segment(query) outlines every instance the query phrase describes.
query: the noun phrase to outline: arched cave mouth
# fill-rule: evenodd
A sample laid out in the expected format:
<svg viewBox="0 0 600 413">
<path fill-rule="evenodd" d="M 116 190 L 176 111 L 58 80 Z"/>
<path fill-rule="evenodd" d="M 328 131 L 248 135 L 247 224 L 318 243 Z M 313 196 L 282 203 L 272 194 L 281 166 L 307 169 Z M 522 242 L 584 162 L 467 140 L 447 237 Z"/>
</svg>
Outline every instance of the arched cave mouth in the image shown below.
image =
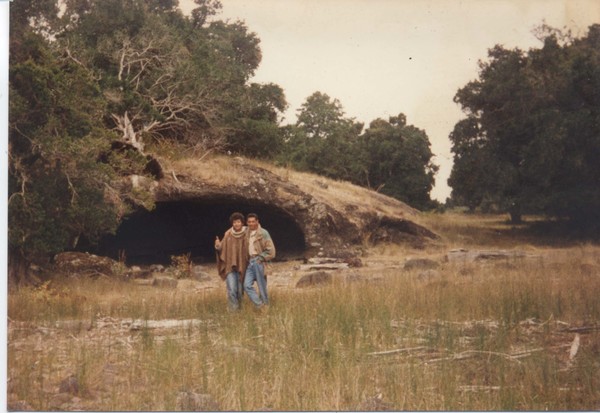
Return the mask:
<svg viewBox="0 0 600 413">
<path fill-rule="evenodd" d="M 258 214 L 260 223 L 270 232 L 276 247 L 277 255 L 276 260 L 281 260 L 301 258 L 305 250 L 305 238 L 303 232 L 292 216 L 283 210 L 273 205 L 221 198 L 221 199 L 157 202 L 154 210 L 136 212 L 125 218 L 114 235 L 108 235 L 102 238 L 94 253 L 116 259 L 124 258 L 127 265 L 171 264 L 171 256 L 190 254 L 193 263 L 215 262 L 214 240 L 216 236 L 222 237 L 225 231 L 230 227 L 229 216 L 234 212 L 240 212 L 245 215 L 251 212 Z"/>
</svg>

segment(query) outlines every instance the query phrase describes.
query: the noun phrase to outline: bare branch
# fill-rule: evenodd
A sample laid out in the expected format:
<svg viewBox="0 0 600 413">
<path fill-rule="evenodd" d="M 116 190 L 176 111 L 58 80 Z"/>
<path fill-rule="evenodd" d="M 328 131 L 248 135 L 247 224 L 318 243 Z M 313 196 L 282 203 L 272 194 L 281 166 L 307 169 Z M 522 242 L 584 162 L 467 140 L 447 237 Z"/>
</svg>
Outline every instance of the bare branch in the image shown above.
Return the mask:
<svg viewBox="0 0 600 413">
<path fill-rule="evenodd" d="M 408 352 L 422 350 L 427 350 L 430 348 L 423 346 L 418 346 L 420 347 L 403 348 L 384 351 L 375 352 L 367 353 L 367 355 L 372 356 L 388 355 L 393 354 Z"/>
</svg>

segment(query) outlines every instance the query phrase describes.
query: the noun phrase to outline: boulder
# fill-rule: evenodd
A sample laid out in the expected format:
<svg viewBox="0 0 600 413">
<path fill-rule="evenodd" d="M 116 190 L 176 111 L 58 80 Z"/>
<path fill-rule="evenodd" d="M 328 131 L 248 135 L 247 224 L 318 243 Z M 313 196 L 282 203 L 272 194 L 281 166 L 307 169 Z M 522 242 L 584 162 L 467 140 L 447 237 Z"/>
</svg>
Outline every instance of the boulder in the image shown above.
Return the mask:
<svg viewBox="0 0 600 413">
<path fill-rule="evenodd" d="M 106 275 L 110 276 L 115 275 L 115 271 L 119 268 L 119 263 L 111 258 L 99 256 L 87 253 L 77 252 L 64 252 L 57 254 L 54 258 L 54 263 L 59 270 L 70 275 L 82 275 L 93 276 Z"/>
<path fill-rule="evenodd" d="M 475 250 L 455 249 L 449 251 L 446 257 L 448 262 L 471 262 L 482 261 L 505 260 L 511 260 L 522 259 L 528 256 L 522 251 L 516 250 Z M 530 258 L 534 258 L 537 256 L 529 256 Z"/>
<path fill-rule="evenodd" d="M 345 269 L 349 268 L 349 264 L 345 263 L 325 263 L 323 264 L 310 264 L 300 265 L 299 269 L 302 271 L 319 270 L 332 270 Z"/>
<path fill-rule="evenodd" d="M 134 279 L 139 278 L 145 279 L 149 278 L 153 275 L 154 271 L 150 268 L 148 268 L 142 269 L 141 267 L 137 266 L 132 266 L 127 272 L 127 273 L 129 277 Z"/>
<path fill-rule="evenodd" d="M 303 288 L 321 284 L 326 284 L 331 282 L 332 278 L 331 274 L 324 271 L 318 271 L 307 274 L 300 278 L 296 284 L 296 288 Z"/>
<path fill-rule="evenodd" d="M 307 260 L 307 265 L 311 265 L 314 266 L 319 265 L 342 264 L 346 264 L 350 267 L 362 267 L 362 263 L 361 259 L 351 254 L 343 257 L 312 257 Z M 342 266 L 341 268 L 346 268 L 346 266 Z M 314 267 L 310 268 L 318 269 Z M 322 269 L 327 269 L 326 267 Z"/>
</svg>

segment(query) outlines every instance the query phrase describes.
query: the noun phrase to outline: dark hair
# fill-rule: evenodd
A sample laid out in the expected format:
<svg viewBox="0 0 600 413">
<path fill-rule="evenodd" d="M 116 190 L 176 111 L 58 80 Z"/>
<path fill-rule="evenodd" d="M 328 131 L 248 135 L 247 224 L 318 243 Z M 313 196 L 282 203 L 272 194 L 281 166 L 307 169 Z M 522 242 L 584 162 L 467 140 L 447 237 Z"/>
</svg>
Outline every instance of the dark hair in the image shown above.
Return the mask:
<svg viewBox="0 0 600 413">
<path fill-rule="evenodd" d="M 258 222 L 259 220 L 258 215 L 255 213 L 250 213 L 247 215 L 247 219 L 251 218 L 255 218 Z"/>
<path fill-rule="evenodd" d="M 237 220 L 241 220 L 242 224 L 244 224 L 244 215 L 239 212 L 234 212 L 230 217 L 229 219 L 231 224 L 233 224 L 233 222 Z"/>
</svg>

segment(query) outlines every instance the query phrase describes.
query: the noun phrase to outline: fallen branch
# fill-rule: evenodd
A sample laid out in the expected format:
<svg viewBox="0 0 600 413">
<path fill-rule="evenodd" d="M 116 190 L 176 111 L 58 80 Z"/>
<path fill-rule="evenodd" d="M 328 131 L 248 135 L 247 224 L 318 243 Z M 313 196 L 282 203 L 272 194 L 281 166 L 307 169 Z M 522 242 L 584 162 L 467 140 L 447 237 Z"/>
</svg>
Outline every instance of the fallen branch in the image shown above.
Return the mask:
<svg viewBox="0 0 600 413">
<path fill-rule="evenodd" d="M 521 362 L 515 357 L 505 353 L 486 351 L 470 350 L 455 354 L 451 356 L 430 360 L 425 363 L 435 363 L 445 361 L 453 361 L 462 360 L 474 357 L 478 355 L 485 355 L 496 356 L 501 357 L 514 362 L 521 364 Z"/>
<path fill-rule="evenodd" d="M 497 391 L 501 389 L 501 387 L 499 386 L 495 386 L 473 385 L 464 385 L 458 387 L 459 392 L 460 391 L 467 392 L 490 391 Z"/>
<path fill-rule="evenodd" d="M 406 348 L 396 349 L 384 351 L 375 352 L 367 353 L 367 355 L 372 356 L 388 355 L 406 352 L 421 350 L 426 350 L 429 348 L 424 346 L 420 346 L 418 347 Z"/>
<path fill-rule="evenodd" d="M 515 360 L 516 359 L 527 357 L 534 353 L 545 350 L 544 348 L 537 348 L 535 349 L 523 351 L 517 353 L 511 354 L 511 358 L 512 356 Z"/>
<path fill-rule="evenodd" d="M 600 326 L 583 326 L 581 327 L 576 327 L 559 330 L 559 332 L 576 333 L 588 333 L 593 331 L 600 330 Z"/>
</svg>

